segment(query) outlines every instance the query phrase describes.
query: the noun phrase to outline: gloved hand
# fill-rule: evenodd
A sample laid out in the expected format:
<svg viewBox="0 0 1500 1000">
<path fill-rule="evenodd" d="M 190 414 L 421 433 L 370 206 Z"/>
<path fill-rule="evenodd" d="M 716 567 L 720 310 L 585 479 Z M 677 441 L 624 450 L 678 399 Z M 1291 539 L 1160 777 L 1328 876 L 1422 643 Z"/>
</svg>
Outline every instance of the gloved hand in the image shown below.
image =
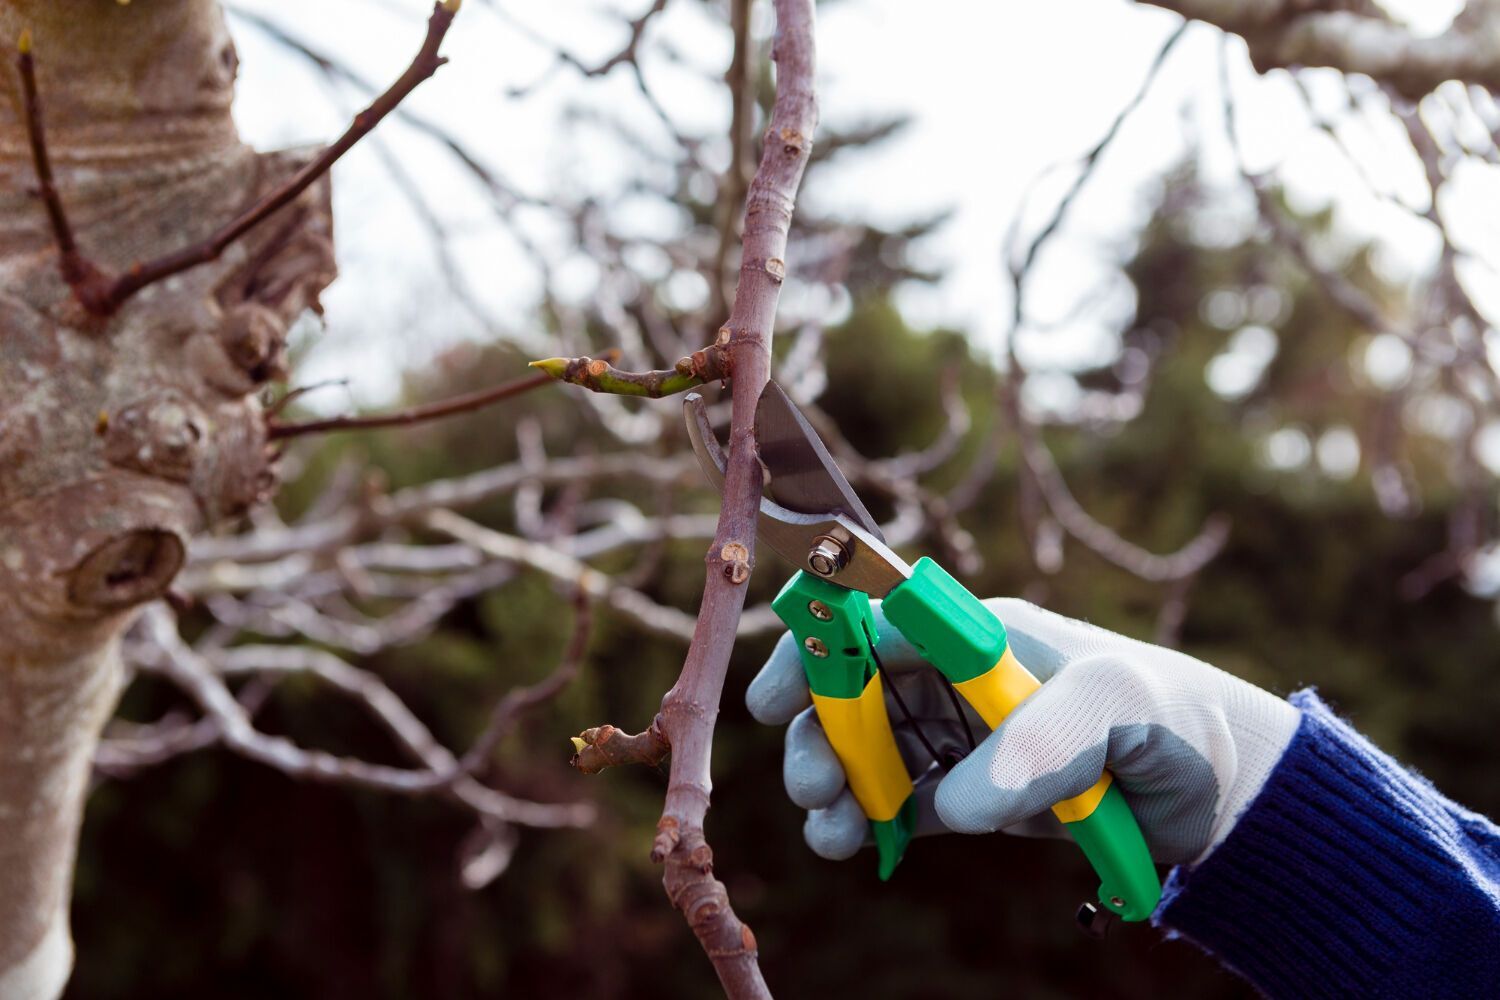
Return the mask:
<svg viewBox="0 0 1500 1000">
<path fill-rule="evenodd" d="M 1219 844 L 1264 784 L 1298 727 L 1301 712 L 1276 696 L 1180 652 L 1141 643 L 1011 598 L 985 602 L 1006 626 L 1015 656 L 1044 684 L 992 733 L 965 704 L 961 721 L 943 681 L 873 604 L 878 633 L 877 650 L 889 686 L 896 686 L 939 760 L 969 751 L 967 727 L 981 743 L 946 775 L 888 695 L 888 709 L 902 755 L 915 779 L 919 809 L 918 832 L 986 833 L 1000 829 L 1025 835 L 1065 835 L 1049 806 L 1088 790 L 1106 766 L 1113 772 L 1158 862 L 1197 862 Z M 868 838 L 868 822 L 845 784 L 844 772 L 815 715 L 796 643 L 787 633 L 747 691 L 748 709 L 763 724 L 787 724 L 784 781 L 791 801 L 809 811 L 803 835 L 816 854 L 835 860 L 850 857 Z"/>
</svg>

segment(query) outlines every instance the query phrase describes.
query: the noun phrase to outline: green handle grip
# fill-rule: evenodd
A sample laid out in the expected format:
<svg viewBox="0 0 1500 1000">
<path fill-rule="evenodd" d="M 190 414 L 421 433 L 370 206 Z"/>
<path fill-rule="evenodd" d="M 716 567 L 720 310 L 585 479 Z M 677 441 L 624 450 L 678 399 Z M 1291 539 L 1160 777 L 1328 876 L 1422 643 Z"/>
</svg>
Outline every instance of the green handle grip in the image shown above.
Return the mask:
<svg viewBox="0 0 1500 1000">
<path fill-rule="evenodd" d="M 928 557 L 917 562 L 910 579 L 898 585 L 886 598 L 882 607 L 887 618 L 939 669 L 993 729 L 1018 705 L 1041 685 L 1020 663 L 1010 649 L 1004 625 L 972 594 Z M 1139 825 L 1107 770 L 1090 790 L 1053 807 L 1100 877 L 1099 902 L 1109 911 L 1128 921 L 1146 920 L 1160 900 L 1160 882 Z"/>
<path fill-rule="evenodd" d="M 1111 783 L 1094 811 L 1082 819 L 1065 823 L 1065 827 L 1082 850 L 1101 880 L 1098 895 L 1100 903 L 1126 921 L 1141 921 L 1148 918 L 1160 900 L 1161 885 L 1137 822 L 1117 784 Z"/>
<path fill-rule="evenodd" d="M 839 587 L 799 571 L 773 602 L 773 609 L 796 637 L 818 717 L 845 771 L 850 788 L 870 821 L 879 861 L 879 876 L 883 882 L 891 876 L 916 828 L 916 807 L 912 783 L 898 750 L 885 707 L 882 682 L 872 650 L 875 633 L 867 594 Z"/>
</svg>

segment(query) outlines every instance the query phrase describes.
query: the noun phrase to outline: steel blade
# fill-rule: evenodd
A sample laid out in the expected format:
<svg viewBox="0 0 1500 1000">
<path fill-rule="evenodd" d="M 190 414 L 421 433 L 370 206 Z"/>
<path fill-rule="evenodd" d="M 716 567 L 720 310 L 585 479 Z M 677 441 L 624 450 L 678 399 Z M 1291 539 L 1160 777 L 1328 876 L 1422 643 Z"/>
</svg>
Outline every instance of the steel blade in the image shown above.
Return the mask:
<svg viewBox="0 0 1500 1000">
<path fill-rule="evenodd" d="M 786 509 L 770 498 L 762 495 L 758 517 L 758 538 L 797 568 L 817 573 L 808 556 L 820 539 L 832 539 L 842 545 L 848 557 L 843 567 L 829 578 L 843 586 L 863 591 L 873 597 L 883 597 L 911 575 L 910 567 L 876 537 L 846 515 L 831 511 L 804 513 Z M 698 393 L 689 393 L 684 400 L 684 414 L 691 444 L 706 478 L 722 492 L 726 458 L 710 424 L 703 399 Z"/>
<path fill-rule="evenodd" d="M 780 386 L 772 381 L 765 386 L 758 403 L 756 415 L 756 435 L 761 460 L 770 473 L 765 492 L 781 507 L 806 514 L 842 513 L 877 538 L 884 540 L 877 524 L 833 459 L 820 437 Z"/>
</svg>

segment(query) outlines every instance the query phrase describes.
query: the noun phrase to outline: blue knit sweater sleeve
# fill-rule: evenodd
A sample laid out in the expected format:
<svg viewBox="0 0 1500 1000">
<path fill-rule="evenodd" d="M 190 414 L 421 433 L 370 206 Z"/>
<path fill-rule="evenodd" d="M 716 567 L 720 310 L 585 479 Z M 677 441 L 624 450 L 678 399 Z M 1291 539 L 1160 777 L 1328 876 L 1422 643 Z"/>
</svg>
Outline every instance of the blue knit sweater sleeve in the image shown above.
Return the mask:
<svg viewBox="0 0 1500 1000">
<path fill-rule="evenodd" d="M 1284 756 L 1225 840 L 1197 866 L 1180 866 L 1172 871 L 1154 921 L 1174 934 L 1190 939 L 1271 997 L 1500 997 L 1500 830 L 1488 820 L 1457 805 L 1376 748 L 1335 715 L 1310 691 L 1292 697 L 1304 717 Z"/>
</svg>

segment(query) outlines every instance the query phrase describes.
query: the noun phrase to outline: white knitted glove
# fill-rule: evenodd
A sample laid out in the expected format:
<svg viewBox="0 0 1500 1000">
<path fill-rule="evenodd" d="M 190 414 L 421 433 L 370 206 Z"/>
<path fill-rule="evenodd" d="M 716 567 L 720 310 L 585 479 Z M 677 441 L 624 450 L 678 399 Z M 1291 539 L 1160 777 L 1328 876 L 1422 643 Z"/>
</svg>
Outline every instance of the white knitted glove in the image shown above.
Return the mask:
<svg viewBox="0 0 1500 1000">
<path fill-rule="evenodd" d="M 994 599 L 985 603 L 1005 623 L 1015 655 L 1044 684 L 991 733 L 971 710 L 965 714 L 979 746 L 945 776 L 888 695 L 888 709 L 904 759 L 916 779 L 922 830 L 1065 835 L 1048 811 L 1052 804 L 1087 791 L 1106 766 L 1113 772 L 1158 862 L 1197 862 L 1222 841 L 1279 761 L 1300 722 L 1300 711 L 1276 696 L 1182 653 L 1132 640 L 1013 599 Z M 869 825 L 845 784 L 843 771 L 813 711 L 797 647 L 788 634 L 749 687 L 746 701 L 754 717 L 766 724 L 788 724 L 783 774 L 790 799 L 810 812 L 803 833 L 814 851 L 833 860 L 851 856 L 866 840 Z M 877 650 L 889 685 L 896 684 L 939 758 L 968 750 L 967 736 L 939 676 L 884 618 L 876 604 Z"/>
</svg>

